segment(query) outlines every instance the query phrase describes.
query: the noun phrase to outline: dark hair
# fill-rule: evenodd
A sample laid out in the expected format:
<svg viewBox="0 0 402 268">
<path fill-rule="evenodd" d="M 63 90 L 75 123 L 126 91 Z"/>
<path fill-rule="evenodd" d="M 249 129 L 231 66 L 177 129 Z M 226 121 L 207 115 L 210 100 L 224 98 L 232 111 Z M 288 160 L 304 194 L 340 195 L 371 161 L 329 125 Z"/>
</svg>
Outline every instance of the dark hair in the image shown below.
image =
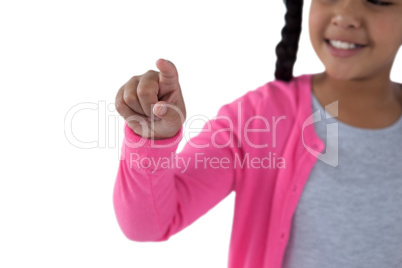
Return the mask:
<svg viewBox="0 0 402 268">
<path fill-rule="evenodd" d="M 282 30 L 281 35 L 282 35 L 282 39 L 276 47 L 276 53 L 277 57 L 275 75 L 275 79 L 282 80 L 288 82 L 293 78 L 293 67 L 297 57 L 298 45 L 302 26 L 303 0 L 284 0 L 286 7 L 287 11 L 285 15 L 285 25 Z"/>
</svg>

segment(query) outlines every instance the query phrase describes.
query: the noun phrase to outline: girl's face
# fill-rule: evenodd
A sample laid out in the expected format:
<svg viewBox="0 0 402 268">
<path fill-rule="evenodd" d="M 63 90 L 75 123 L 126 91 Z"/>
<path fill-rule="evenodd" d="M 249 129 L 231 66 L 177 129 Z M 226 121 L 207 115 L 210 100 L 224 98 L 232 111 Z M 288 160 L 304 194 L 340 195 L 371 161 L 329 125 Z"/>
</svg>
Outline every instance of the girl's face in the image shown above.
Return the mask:
<svg viewBox="0 0 402 268">
<path fill-rule="evenodd" d="M 367 77 L 372 77 L 380 75 L 389 76 L 393 62 L 399 49 L 402 44 L 402 0 L 384 0 L 388 2 L 380 2 L 376 0 L 311 0 L 309 23 L 310 38 L 314 49 L 318 56 L 325 66 L 327 74 L 336 79 L 343 80 L 361 79 Z M 334 56 L 331 52 L 327 39 L 338 40 L 347 40 L 353 43 L 367 45 L 351 56 L 347 57 Z M 384 5 L 389 2 L 392 5 Z"/>
</svg>

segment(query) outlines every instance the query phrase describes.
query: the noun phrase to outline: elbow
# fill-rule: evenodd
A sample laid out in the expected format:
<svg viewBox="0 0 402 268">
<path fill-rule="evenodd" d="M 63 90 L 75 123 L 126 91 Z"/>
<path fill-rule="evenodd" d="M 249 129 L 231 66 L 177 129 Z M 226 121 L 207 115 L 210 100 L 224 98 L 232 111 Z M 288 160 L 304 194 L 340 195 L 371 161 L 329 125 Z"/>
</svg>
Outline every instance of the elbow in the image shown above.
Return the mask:
<svg viewBox="0 0 402 268">
<path fill-rule="evenodd" d="M 131 241 L 138 242 L 161 242 L 166 241 L 169 239 L 167 238 L 161 237 L 158 235 L 154 235 L 146 234 L 148 235 L 140 234 L 135 234 L 122 231 L 127 239 Z"/>
<path fill-rule="evenodd" d="M 132 228 L 123 228 L 120 226 L 123 233 L 126 238 L 131 241 L 138 242 L 159 242 L 166 241 L 170 238 L 168 236 L 164 236 L 159 233 L 161 232 L 149 230 L 144 230 L 141 228 L 133 228 L 133 226 L 130 227 Z"/>
<path fill-rule="evenodd" d="M 113 198 L 114 211 L 119 226 L 126 238 L 132 241 L 141 242 L 149 242 L 164 241 L 168 240 L 170 235 L 169 232 L 164 232 L 154 212 L 150 207 L 143 204 L 136 195 L 128 191 L 124 191 L 120 183 L 116 183 Z"/>
<path fill-rule="evenodd" d="M 161 233 L 157 224 L 153 220 L 149 221 L 140 218 L 134 217 L 128 217 L 125 215 L 127 217 L 117 217 L 118 222 L 121 230 L 126 238 L 132 241 L 139 242 L 158 242 L 165 241 L 169 239 L 169 235 L 166 233 L 165 235 Z"/>
</svg>

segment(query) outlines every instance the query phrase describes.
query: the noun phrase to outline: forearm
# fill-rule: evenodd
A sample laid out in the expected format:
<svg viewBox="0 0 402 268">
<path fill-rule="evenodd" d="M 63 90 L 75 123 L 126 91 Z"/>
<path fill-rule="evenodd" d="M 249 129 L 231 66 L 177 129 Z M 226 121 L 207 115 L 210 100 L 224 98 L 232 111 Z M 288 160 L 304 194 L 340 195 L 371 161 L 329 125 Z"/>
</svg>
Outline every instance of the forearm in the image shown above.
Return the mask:
<svg viewBox="0 0 402 268">
<path fill-rule="evenodd" d="M 175 153 L 183 132 L 182 128 L 175 137 L 169 139 L 152 141 L 153 144 L 164 145 L 163 148 L 150 147 L 151 139 L 144 146 L 137 148 L 123 144 L 122 157 L 120 163 L 114 191 L 114 205 L 117 219 L 123 232 L 129 239 L 137 241 L 161 241 L 166 240 L 172 235 L 185 228 L 221 201 L 234 189 L 235 179 L 238 171 L 230 165 L 221 166 L 203 161 L 212 158 L 233 163 L 235 155 L 242 155 L 241 149 L 234 146 L 215 146 L 221 144 L 227 144 L 235 135 L 231 135 L 230 131 L 221 131 L 231 129 L 228 120 L 210 120 L 204 127 L 200 134 L 191 139 L 191 143 L 187 143 L 180 154 Z M 135 142 L 141 138 L 126 126 L 125 130 L 126 138 Z M 230 114 L 234 113 L 227 105 L 220 109 L 221 114 Z M 232 140 L 235 144 L 237 140 Z M 173 143 L 174 145 L 166 146 Z"/>
<path fill-rule="evenodd" d="M 147 148 L 147 144 L 142 148 L 130 148 L 127 142 L 133 143 L 134 141 L 127 132 L 129 131 L 125 126 L 126 138 L 122 148 L 122 156 L 120 162 L 114 189 L 113 198 L 115 213 L 119 224 L 126 237 L 132 240 L 139 241 L 159 241 L 168 239 L 165 235 L 168 228 L 176 211 L 177 201 L 173 170 L 170 168 L 163 168 L 160 164 L 160 159 L 167 159 L 177 149 L 177 144 L 173 146 L 161 149 L 155 149 Z M 176 137 L 168 140 L 180 139 L 181 132 Z"/>
</svg>

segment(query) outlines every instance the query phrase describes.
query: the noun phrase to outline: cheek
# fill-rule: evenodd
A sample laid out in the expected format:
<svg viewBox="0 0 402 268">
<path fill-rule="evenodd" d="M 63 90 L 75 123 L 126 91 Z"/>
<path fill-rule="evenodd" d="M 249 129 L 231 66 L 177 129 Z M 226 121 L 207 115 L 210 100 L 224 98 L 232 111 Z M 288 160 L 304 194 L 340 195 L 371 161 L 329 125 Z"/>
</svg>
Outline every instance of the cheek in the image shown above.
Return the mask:
<svg viewBox="0 0 402 268">
<path fill-rule="evenodd" d="M 311 18 L 309 21 L 309 35 L 311 44 L 315 50 L 319 49 L 319 48 L 322 44 L 323 39 L 325 35 L 325 29 L 324 29 L 322 21 L 320 21 L 318 17 L 314 17 L 316 18 Z"/>
<path fill-rule="evenodd" d="M 390 25 L 383 25 L 389 28 L 376 28 L 376 30 L 371 31 L 373 40 L 373 47 L 372 54 L 373 52 L 373 57 L 381 62 L 381 61 L 389 63 L 394 60 L 402 43 L 401 34 L 397 35 L 400 30 L 396 31 L 395 30 L 391 31 Z M 389 29 L 388 31 L 384 31 L 383 29 Z"/>
<path fill-rule="evenodd" d="M 398 47 L 402 45 L 402 23 L 395 23 L 396 20 L 389 16 L 388 18 L 380 20 L 376 20 L 376 23 L 370 27 L 374 44 L 380 44 L 384 49 L 394 50 L 396 45 Z"/>
<path fill-rule="evenodd" d="M 309 30 L 311 37 L 312 40 L 316 40 L 324 35 L 326 21 L 325 23 L 325 13 L 323 9 L 319 7 L 317 3 L 312 3 L 310 8 L 309 19 Z"/>
<path fill-rule="evenodd" d="M 317 22 L 319 18 L 319 14 L 316 10 L 315 8 L 314 10 L 313 4 L 310 10 L 309 17 L 309 27 L 310 31 L 314 31 L 318 24 L 317 23 Z"/>
</svg>

